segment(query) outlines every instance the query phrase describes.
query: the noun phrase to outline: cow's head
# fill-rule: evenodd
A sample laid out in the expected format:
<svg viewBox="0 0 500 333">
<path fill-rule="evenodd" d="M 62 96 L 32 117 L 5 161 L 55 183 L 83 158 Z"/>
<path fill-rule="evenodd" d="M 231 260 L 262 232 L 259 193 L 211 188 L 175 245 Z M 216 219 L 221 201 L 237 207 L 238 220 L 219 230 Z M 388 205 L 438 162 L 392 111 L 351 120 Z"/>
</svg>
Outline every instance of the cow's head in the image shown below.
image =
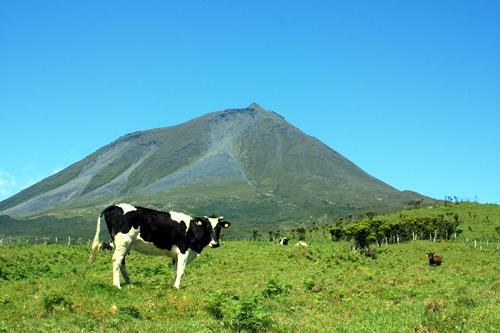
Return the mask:
<svg viewBox="0 0 500 333">
<path fill-rule="evenodd" d="M 220 232 L 222 228 L 227 228 L 232 224 L 229 222 L 224 220 L 223 216 L 216 218 L 218 217 L 205 217 L 207 216 L 203 217 L 208 220 L 212 228 L 211 236 L 211 240 L 209 244 L 210 247 L 215 248 L 219 247 L 220 246 L 219 242 Z"/>
</svg>

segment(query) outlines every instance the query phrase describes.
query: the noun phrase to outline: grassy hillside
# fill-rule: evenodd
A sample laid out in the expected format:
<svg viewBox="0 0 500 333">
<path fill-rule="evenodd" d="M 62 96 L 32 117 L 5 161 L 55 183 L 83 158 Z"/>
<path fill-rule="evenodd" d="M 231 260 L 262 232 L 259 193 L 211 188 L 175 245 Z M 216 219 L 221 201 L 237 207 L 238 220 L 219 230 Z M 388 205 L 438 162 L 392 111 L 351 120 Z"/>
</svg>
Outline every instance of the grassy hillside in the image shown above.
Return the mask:
<svg viewBox="0 0 500 333">
<path fill-rule="evenodd" d="M 119 290 L 112 286 L 111 254 L 100 252 L 93 265 L 87 262 L 90 249 L 85 246 L 41 245 L 19 244 L 0 247 L 0 331 L 47 332 L 57 331 L 74 332 L 135 331 L 192 332 L 329 332 L 336 331 L 359 332 L 446 332 L 451 331 L 500 332 L 500 276 L 500 251 L 468 248 L 461 242 L 443 242 L 415 241 L 376 249 L 371 257 L 353 253 L 346 242 L 313 242 L 311 247 L 281 246 L 268 242 L 225 241 L 219 249 L 206 249 L 200 258 L 187 267 L 180 290 L 173 289 L 172 261 L 164 257 L 150 257 L 134 253 L 127 260 L 128 272 L 136 283 Z M 430 267 L 425 254 L 430 248 L 443 258 L 441 267 Z"/>
<path fill-rule="evenodd" d="M 464 232 L 458 238 L 463 241 L 483 240 L 496 241 L 498 238 L 498 234 L 495 229 L 496 226 L 500 226 L 500 205 L 492 204 L 482 204 L 467 202 L 454 203 L 448 202 L 429 206 L 409 209 L 379 216 L 376 217 L 386 221 L 395 221 L 410 217 L 417 217 L 426 216 L 435 217 L 442 215 L 446 219 L 453 220 L 457 214 L 459 224 L 458 228 Z"/>
</svg>

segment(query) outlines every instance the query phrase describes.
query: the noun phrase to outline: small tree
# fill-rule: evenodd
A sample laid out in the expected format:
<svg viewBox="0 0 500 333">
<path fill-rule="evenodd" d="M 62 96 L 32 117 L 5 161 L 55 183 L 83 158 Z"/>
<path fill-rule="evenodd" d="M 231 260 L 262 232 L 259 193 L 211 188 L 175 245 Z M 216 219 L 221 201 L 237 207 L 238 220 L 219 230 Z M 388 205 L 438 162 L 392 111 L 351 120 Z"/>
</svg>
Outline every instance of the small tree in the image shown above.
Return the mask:
<svg viewBox="0 0 500 333">
<path fill-rule="evenodd" d="M 371 221 L 374 217 L 376 214 L 376 213 L 372 211 L 369 211 L 365 213 L 369 220 Z"/>
<path fill-rule="evenodd" d="M 275 233 L 275 239 L 278 239 L 279 241 L 280 237 L 280 229 L 277 229 Z"/>
<path fill-rule="evenodd" d="M 257 239 L 260 235 L 258 232 L 258 229 L 256 228 L 252 230 L 253 234 L 252 237 L 253 235 L 253 241 L 256 241 Z"/>
<path fill-rule="evenodd" d="M 354 241 L 354 250 L 357 251 L 363 252 L 364 249 L 369 247 L 370 243 L 374 242 L 376 241 L 376 237 L 374 233 L 372 233 L 371 226 L 368 221 L 364 221 L 351 226 L 346 230 L 346 234 L 353 237 Z"/>
<path fill-rule="evenodd" d="M 306 231 L 304 227 L 298 227 L 296 230 L 297 234 L 298 232 L 299 240 L 305 240 L 305 237 Z"/>
<path fill-rule="evenodd" d="M 268 233 L 269 231 L 269 241 L 272 242 L 273 240 L 273 230 L 269 230 Z"/>
<path fill-rule="evenodd" d="M 335 227 L 330 229 L 330 233 L 332 237 L 332 241 L 339 241 L 344 235 L 344 229 L 341 227 Z"/>
</svg>

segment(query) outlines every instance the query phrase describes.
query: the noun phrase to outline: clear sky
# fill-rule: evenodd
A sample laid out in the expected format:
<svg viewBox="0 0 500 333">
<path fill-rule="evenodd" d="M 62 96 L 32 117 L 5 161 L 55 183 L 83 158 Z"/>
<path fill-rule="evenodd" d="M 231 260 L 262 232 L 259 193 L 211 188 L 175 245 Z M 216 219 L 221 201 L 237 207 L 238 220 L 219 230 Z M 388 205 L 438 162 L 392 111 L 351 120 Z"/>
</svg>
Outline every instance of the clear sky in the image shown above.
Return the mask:
<svg viewBox="0 0 500 333">
<path fill-rule="evenodd" d="M 283 116 L 288 122 L 336 150 L 373 176 L 400 190 L 411 190 L 439 199 L 450 196 L 486 203 L 500 203 L 500 1 L 315 1 L 271 0 L 234 1 L 28 1 L 0 0 L 0 201 L 78 161 L 127 133 L 178 124 L 213 111 L 245 107 L 254 102 Z"/>
</svg>

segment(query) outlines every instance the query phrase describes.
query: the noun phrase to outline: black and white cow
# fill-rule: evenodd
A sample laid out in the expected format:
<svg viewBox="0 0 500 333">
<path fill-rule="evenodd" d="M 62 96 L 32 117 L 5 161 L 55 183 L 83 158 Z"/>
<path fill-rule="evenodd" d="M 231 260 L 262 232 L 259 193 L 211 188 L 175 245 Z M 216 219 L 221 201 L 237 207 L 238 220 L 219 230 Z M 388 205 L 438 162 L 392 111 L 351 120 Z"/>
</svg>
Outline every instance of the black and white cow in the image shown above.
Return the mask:
<svg viewBox="0 0 500 333">
<path fill-rule="evenodd" d="M 174 287 L 179 288 L 181 279 L 186 266 L 199 256 L 204 247 L 208 245 L 214 248 L 219 247 L 219 237 L 221 228 L 227 228 L 231 225 L 221 217 L 217 218 L 199 217 L 191 217 L 185 214 L 173 212 L 163 212 L 141 207 L 137 207 L 127 204 L 114 205 L 104 209 L 97 220 L 97 229 L 89 262 L 93 262 L 98 249 L 101 218 L 104 217 L 115 246 L 115 251 L 113 257 L 113 284 L 120 289 L 120 270 L 126 283 L 132 284 L 125 267 L 125 256 L 133 250 L 148 255 L 166 255 L 174 259 L 175 282 Z"/>
<path fill-rule="evenodd" d="M 281 239 L 279 244 L 282 245 L 288 245 L 289 239 L 286 237 L 285 237 Z"/>
</svg>

